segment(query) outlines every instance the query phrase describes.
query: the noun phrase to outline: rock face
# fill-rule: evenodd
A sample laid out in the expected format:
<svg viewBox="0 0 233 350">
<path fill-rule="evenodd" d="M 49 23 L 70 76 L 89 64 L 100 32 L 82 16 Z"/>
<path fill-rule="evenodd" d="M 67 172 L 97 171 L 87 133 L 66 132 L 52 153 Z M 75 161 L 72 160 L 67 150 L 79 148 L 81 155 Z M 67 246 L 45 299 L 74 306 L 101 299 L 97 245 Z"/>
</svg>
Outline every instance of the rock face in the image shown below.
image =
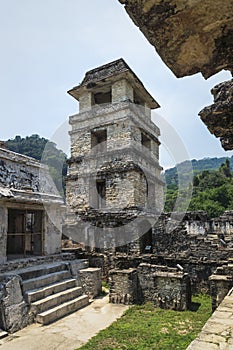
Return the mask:
<svg viewBox="0 0 233 350">
<path fill-rule="evenodd" d="M 220 140 L 224 149 L 229 150 L 233 149 L 233 80 L 221 83 L 214 87 L 211 91 L 214 97 L 214 104 L 204 108 L 199 114 L 202 120 L 207 126 L 210 132 L 216 136 L 216 137 L 220 137 Z"/>
<path fill-rule="evenodd" d="M 229 0 L 225 1 L 219 0 L 214 1 L 210 0 L 203 1 L 199 0 L 192 1 L 176 0 L 118 0 L 124 5 L 127 12 L 134 22 L 140 29 L 148 40 L 155 48 L 162 59 L 177 77 L 181 77 L 201 72 L 204 77 L 207 78 L 224 69 L 233 72 L 233 0 Z M 207 126 L 211 133 L 220 138 L 222 145 L 225 150 L 229 150 L 233 149 L 232 116 L 232 81 L 218 85 L 212 91 L 216 103 L 200 112 L 201 118 Z"/>
<path fill-rule="evenodd" d="M 199 0 L 193 1 L 176 0 L 170 1 L 162 0 L 118 0 L 126 6 L 124 7 L 134 22 L 140 29 L 156 50 L 166 64 L 173 72 L 177 77 L 181 77 L 199 72 L 206 78 L 223 69 L 232 70 L 233 68 L 232 56 L 233 46 L 232 36 L 233 32 L 233 1 L 229 0 L 225 1 L 219 0 L 214 1 L 210 0 L 203 1 Z"/>
</svg>

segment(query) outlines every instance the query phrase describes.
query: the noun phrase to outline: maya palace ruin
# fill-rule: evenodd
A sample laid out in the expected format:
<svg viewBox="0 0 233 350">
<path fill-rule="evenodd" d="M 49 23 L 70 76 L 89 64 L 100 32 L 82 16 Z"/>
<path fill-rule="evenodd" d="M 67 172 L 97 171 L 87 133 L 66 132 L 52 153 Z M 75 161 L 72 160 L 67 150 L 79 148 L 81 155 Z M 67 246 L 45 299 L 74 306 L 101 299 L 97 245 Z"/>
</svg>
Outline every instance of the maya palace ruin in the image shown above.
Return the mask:
<svg viewBox="0 0 233 350">
<path fill-rule="evenodd" d="M 232 260 L 233 244 L 232 240 L 233 222 L 233 212 L 227 212 L 220 218 L 210 220 L 204 212 L 184 213 L 182 220 L 177 216 L 162 212 L 164 184 L 161 177 L 162 169 L 159 164 L 159 128 L 151 121 L 151 110 L 158 108 L 158 104 L 124 60 L 119 59 L 87 72 L 81 84 L 67 92 L 79 102 L 79 113 L 70 117 L 71 156 L 68 160 L 68 172 L 66 182 L 66 207 L 50 178 L 48 168 L 31 158 L 8 151 L 1 143 L 0 154 L 0 223 L 1 244 L 0 257 L 2 264 L 0 270 L 0 328 L 11 333 L 34 322 L 47 324 L 87 305 L 89 300 L 100 293 L 102 278 L 110 283 L 109 302 L 132 304 L 150 301 L 159 307 L 183 310 L 190 307 L 192 292 L 206 291 L 212 295 L 214 309 L 218 306 L 233 285 Z M 61 240 L 62 234 L 79 246 L 71 245 L 62 249 Z M 168 231 L 168 222 L 173 229 Z"/>
</svg>

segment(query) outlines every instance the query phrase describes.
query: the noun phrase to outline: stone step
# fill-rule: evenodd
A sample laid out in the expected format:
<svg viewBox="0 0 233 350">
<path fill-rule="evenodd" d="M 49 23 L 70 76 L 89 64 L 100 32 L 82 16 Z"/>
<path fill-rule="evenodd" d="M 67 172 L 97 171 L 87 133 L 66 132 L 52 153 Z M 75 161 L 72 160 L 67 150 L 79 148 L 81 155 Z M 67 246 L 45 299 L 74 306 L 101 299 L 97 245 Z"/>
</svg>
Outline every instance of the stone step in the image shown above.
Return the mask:
<svg viewBox="0 0 233 350">
<path fill-rule="evenodd" d="M 31 303 L 47 297 L 53 294 L 55 294 L 59 292 L 61 292 L 70 288 L 76 287 L 76 283 L 77 283 L 76 279 L 75 279 L 71 278 L 73 279 L 68 279 L 61 282 L 56 283 L 40 288 L 41 289 L 30 290 L 25 293 L 25 296 L 28 303 Z"/>
<path fill-rule="evenodd" d="M 20 275 L 23 280 L 33 279 L 34 278 L 53 273 L 61 271 L 68 270 L 69 268 L 68 264 L 64 262 L 57 262 L 59 263 L 45 264 L 44 264 L 27 268 L 23 269 L 17 270 L 17 274 Z"/>
<path fill-rule="evenodd" d="M 35 302 L 31 303 L 31 312 L 35 314 L 41 313 L 45 311 L 55 307 L 59 305 L 77 298 L 82 295 L 82 288 L 80 287 L 75 287 L 64 291 L 54 294 L 42 299 Z"/>
<path fill-rule="evenodd" d="M 66 270 L 62 271 L 61 271 L 48 274 L 35 278 L 23 281 L 23 288 L 24 292 L 31 290 L 33 290 L 46 286 L 50 285 L 54 283 L 62 281 L 66 279 L 70 279 L 71 278 L 71 274 L 70 271 Z"/>
<path fill-rule="evenodd" d="M 89 303 L 89 299 L 87 295 L 82 295 L 75 299 L 64 303 L 47 311 L 45 311 L 41 313 L 36 316 L 36 321 L 44 325 L 54 322 L 56 320 L 76 311 L 81 308 L 88 305 Z"/>
<path fill-rule="evenodd" d="M 8 333 L 0 328 L 0 339 L 1 339 L 5 338 L 8 334 Z"/>
</svg>

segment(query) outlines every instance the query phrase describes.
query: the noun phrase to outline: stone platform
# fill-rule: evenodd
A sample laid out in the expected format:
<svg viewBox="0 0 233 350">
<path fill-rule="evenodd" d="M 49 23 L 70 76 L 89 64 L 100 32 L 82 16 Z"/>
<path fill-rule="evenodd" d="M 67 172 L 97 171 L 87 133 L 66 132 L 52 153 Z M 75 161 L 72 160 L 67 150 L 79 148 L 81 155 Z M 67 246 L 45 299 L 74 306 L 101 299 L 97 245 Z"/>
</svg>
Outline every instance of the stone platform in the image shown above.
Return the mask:
<svg viewBox="0 0 233 350">
<path fill-rule="evenodd" d="M 202 349 L 209 350 L 233 350 L 233 290 L 232 288 L 220 305 L 212 315 L 207 322 L 198 336 L 189 346 L 186 350 L 198 350 Z"/>
</svg>

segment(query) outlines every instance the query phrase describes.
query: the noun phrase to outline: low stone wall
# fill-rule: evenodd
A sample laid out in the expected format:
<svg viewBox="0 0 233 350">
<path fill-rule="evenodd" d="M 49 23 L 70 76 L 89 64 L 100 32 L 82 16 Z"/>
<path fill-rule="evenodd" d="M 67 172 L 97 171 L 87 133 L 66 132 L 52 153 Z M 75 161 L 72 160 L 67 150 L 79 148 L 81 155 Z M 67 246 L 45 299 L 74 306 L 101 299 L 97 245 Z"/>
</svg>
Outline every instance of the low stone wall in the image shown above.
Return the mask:
<svg viewBox="0 0 233 350">
<path fill-rule="evenodd" d="M 190 280 L 188 274 L 182 272 L 165 266 L 152 265 L 147 263 L 142 263 L 136 268 L 131 268 L 123 270 L 114 270 L 110 271 L 110 294 L 109 298 L 112 303 L 132 304 L 135 303 L 152 302 L 157 307 L 168 309 L 181 310 L 185 310 L 189 308 L 191 301 L 191 293 Z"/>
</svg>

